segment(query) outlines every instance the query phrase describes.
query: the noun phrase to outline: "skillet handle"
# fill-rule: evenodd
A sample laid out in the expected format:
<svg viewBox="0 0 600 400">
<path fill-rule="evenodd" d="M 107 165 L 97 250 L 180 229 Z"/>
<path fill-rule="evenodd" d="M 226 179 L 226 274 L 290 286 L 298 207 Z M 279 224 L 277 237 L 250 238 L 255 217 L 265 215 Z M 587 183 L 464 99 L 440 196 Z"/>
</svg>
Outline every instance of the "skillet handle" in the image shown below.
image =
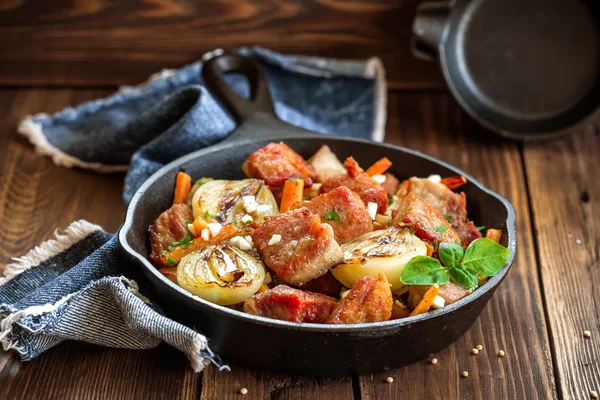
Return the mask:
<svg viewBox="0 0 600 400">
<path fill-rule="evenodd" d="M 412 27 L 413 35 L 410 43 L 412 55 L 417 58 L 426 61 L 432 61 L 436 59 L 438 55 L 439 47 L 442 43 L 444 39 L 444 33 L 449 15 L 452 5 L 452 1 L 427 1 L 419 4 Z"/>
<path fill-rule="evenodd" d="M 260 66 L 255 61 L 250 58 L 232 54 L 224 54 L 210 59 L 204 63 L 202 70 L 202 74 L 205 84 L 218 101 L 220 101 L 227 110 L 234 118 L 238 124 L 241 124 L 257 113 L 268 114 L 271 116 L 276 117 L 271 96 L 267 84 L 267 82 Z M 224 79 L 224 74 L 228 72 L 235 72 L 243 74 L 249 80 L 250 94 L 248 99 L 241 97 L 228 85 Z"/>
</svg>

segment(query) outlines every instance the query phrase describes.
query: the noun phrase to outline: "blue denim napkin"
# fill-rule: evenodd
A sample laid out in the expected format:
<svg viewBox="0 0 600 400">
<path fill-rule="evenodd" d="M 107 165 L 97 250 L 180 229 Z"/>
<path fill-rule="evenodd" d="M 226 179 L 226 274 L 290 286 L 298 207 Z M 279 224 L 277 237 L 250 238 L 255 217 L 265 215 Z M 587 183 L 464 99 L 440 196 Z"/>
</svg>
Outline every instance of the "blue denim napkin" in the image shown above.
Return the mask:
<svg viewBox="0 0 600 400">
<path fill-rule="evenodd" d="M 4 277 L 0 277 L 0 342 L 5 350 L 16 350 L 23 360 L 30 360 L 64 340 L 80 340 L 105 346 L 138 349 L 152 348 L 164 341 L 186 353 L 196 372 L 211 361 L 223 369 L 227 368 L 209 348 L 207 337 L 168 318 L 146 296 L 151 295 L 148 288 L 140 289 L 134 279 L 135 270 L 121 254 L 116 238 L 95 225 L 85 221 L 75 221 L 68 227 L 4 268 Z M 235 128 L 235 123 L 204 87 L 201 77 L 202 60 L 177 70 L 165 70 L 151 77 L 147 84 L 122 88 L 113 96 L 66 109 L 51 116 L 43 114 L 28 117 L 19 125 L 19 132 L 30 140 L 38 153 L 48 156 L 59 166 L 86 168 L 101 172 L 127 171 L 122 198 L 127 202 L 144 180 L 172 160 L 220 141 Z M 382 65 L 377 58 L 361 61 L 347 61 L 297 56 L 286 56 L 257 47 L 239 49 L 238 53 L 255 58 L 265 71 L 277 114 L 282 120 L 307 129 L 327 134 L 383 140 L 385 120 L 385 83 Z M 226 77 L 229 83 L 241 96 L 248 92 L 247 84 L 243 77 L 233 74 Z M 204 59 L 220 54 L 218 50 L 205 55 Z"/>
</svg>

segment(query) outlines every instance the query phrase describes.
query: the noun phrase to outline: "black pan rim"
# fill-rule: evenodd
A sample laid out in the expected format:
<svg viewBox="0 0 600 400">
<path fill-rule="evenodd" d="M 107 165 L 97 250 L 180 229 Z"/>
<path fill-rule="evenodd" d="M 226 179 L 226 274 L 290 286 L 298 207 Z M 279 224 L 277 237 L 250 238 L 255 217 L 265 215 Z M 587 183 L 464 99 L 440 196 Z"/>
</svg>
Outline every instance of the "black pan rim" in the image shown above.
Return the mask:
<svg viewBox="0 0 600 400">
<path fill-rule="evenodd" d="M 494 291 L 507 275 L 515 258 L 517 241 L 515 228 L 516 212 L 513 206 L 506 198 L 486 187 L 469 174 L 445 162 L 418 151 L 391 144 L 374 142 L 369 140 L 329 136 L 316 134 L 297 135 L 268 138 L 273 141 L 316 139 L 374 145 L 384 149 L 399 151 L 419 157 L 464 176 L 480 190 L 500 201 L 507 210 L 506 229 L 508 234 L 507 245 L 510 252 L 510 256 L 507 262 L 498 273 L 489 279 L 483 286 L 464 298 L 446 307 L 423 314 L 402 319 L 371 323 L 329 325 L 323 324 L 290 322 L 252 315 L 211 303 L 194 295 L 172 282 L 158 271 L 148 260 L 146 255 L 140 254 L 129 245 L 127 235 L 132 227 L 134 215 L 139 201 L 151 185 L 165 173 L 207 153 L 218 151 L 226 151 L 232 148 L 254 143 L 257 139 L 249 139 L 231 142 L 226 141 L 194 152 L 174 160 L 157 171 L 138 188 L 128 205 L 125 220 L 118 233 L 118 240 L 120 245 L 127 257 L 148 271 L 160 282 L 166 286 L 173 296 L 184 298 L 197 306 L 208 307 L 211 311 L 247 322 L 283 329 L 330 334 L 347 333 L 371 333 L 375 331 L 391 331 L 454 312 L 466 305 L 475 301 L 489 291 Z"/>
</svg>

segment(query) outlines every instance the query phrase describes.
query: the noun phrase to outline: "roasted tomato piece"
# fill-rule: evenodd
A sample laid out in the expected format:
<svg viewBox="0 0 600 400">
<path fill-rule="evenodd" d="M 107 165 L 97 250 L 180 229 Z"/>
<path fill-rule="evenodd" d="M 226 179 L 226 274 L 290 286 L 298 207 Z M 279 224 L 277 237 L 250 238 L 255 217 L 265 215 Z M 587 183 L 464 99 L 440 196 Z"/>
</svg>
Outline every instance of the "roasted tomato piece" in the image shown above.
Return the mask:
<svg viewBox="0 0 600 400">
<path fill-rule="evenodd" d="M 469 294 L 469 291 L 451 281 L 443 285 L 441 284 L 437 295 L 443 298 L 446 306 L 451 304 L 465 297 Z M 426 292 L 432 286 L 426 285 L 411 285 L 409 289 L 408 306 L 413 310 L 421 300 Z"/>
<path fill-rule="evenodd" d="M 276 319 L 294 322 L 323 323 L 327 320 L 332 311 L 337 306 L 337 300 L 331 297 L 325 295 L 292 288 L 285 285 L 279 285 L 272 289 L 255 295 L 245 300 L 244 305 L 244 311 L 250 314 Z"/>
<path fill-rule="evenodd" d="M 434 182 L 428 179 L 417 178 L 413 177 L 406 181 L 405 185 L 397 193 L 399 199 L 410 193 L 412 193 L 418 196 L 430 205 L 450 223 L 460 237 L 462 246 L 467 246 L 474 240 L 482 236 L 471 222 L 467 222 L 466 197 L 464 193 L 456 193 L 451 190 L 445 185 L 441 183 Z"/>
<path fill-rule="evenodd" d="M 282 279 L 290 284 L 299 286 L 326 273 L 333 266 L 339 263 L 342 258 L 342 251 L 335 239 L 332 227 L 321 223 L 320 217 L 311 213 L 306 207 L 267 218 L 265 223 L 253 232 L 252 239 L 256 248 L 266 265 L 270 268 Z"/>
<path fill-rule="evenodd" d="M 269 144 L 251 154 L 242 166 L 243 171 L 248 177 L 261 179 L 265 181 L 270 188 L 281 188 L 286 180 L 293 178 L 302 178 L 306 186 L 311 186 L 317 177 L 314 168 L 310 165 L 298 154 L 286 145 L 282 143 L 269 143 Z"/>
<path fill-rule="evenodd" d="M 329 178 L 322 186 L 321 191 L 325 193 L 329 192 L 341 186 L 345 186 L 352 191 L 358 194 L 366 206 L 370 202 L 378 204 L 378 213 L 384 214 L 387 208 L 387 194 L 384 187 L 374 180 L 361 169 L 356 161 L 350 156 L 344 163 L 348 173 Z"/>
<path fill-rule="evenodd" d="M 315 279 L 310 281 L 303 286 L 303 290 L 306 290 L 310 292 L 320 293 L 329 296 L 338 298 L 341 291 L 342 286 L 335 278 L 330 271 L 325 274 Z"/>
<path fill-rule="evenodd" d="M 347 295 L 338 304 L 326 322 L 330 324 L 352 324 L 385 321 L 390 319 L 392 314 L 393 299 L 389 284 L 384 274 L 379 274 L 378 279 L 368 276 L 362 278 L 355 284 Z"/>
<path fill-rule="evenodd" d="M 459 236 L 449 222 L 430 205 L 422 199 L 413 193 L 410 193 L 401 200 L 395 217 L 391 224 L 405 223 L 412 225 L 415 231 L 416 236 L 423 240 L 427 240 L 433 243 L 434 241 L 443 242 L 460 242 Z"/>
<path fill-rule="evenodd" d="M 331 226 L 334 232 L 336 240 L 341 243 L 346 242 L 362 234 L 373 230 L 372 221 L 365 205 L 358 194 L 343 186 L 334 189 L 327 193 L 318 196 L 307 202 L 296 202 L 292 208 L 305 207 L 311 212 L 321 217 L 321 221 Z"/>
<path fill-rule="evenodd" d="M 186 204 L 174 204 L 172 207 L 162 213 L 154 222 L 150 229 L 150 240 L 151 246 L 150 261 L 159 268 L 165 266 L 161 259 L 161 253 L 175 242 L 180 240 L 185 236 L 188 230 L 185 222 L 193 220 L 192 208 Z"/>
</svg>

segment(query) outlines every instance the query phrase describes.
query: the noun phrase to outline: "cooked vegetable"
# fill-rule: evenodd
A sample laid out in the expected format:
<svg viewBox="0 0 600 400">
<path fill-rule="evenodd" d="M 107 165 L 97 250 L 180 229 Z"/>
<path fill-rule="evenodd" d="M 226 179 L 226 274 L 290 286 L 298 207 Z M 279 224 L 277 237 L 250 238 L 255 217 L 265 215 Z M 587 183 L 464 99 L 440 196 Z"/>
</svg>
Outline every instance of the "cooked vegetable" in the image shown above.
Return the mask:
<svg viewBox="0 0 600 400">
<path fill-rule="evenodd" d="M 262 262 L 239 249 L 225 244 L 219 244 L 206 247 L 199 251 L 188 254 L 181 261 L 177 269 L 177 279 L 181 287 L 206 300 L 221 305 L 230 305 L 239 303 L 255 294 L 263 283 L 265 276 L 265 269 Z"/>
<path fill-rule="evenodd" d="M 191 184 L 191 176 L 185 173 L 180 171 L 176 177 L 176 183 L 175 187 L 174 194 L 173 204 L 177 204 L 186 203 L 187 199 L 190 192 Z"/>
<path fill-rule="evenodd" d="M 204 234 L 190 241 L 188 244 L 183 246 L 177 245 L 171 250 L 160 256 L 165 258 L 166 262 L 166 265 L 171 264 L 170 266 L 176 265 L 183 257 L 190 253 L 212 244 L 216 244 L 229 239 L 236 235 L 238 231 L 237 227 L 233 225 L 224 225 L 217 235 L 211 237 L 210 233 Z M 207 227 L 204 232 L 209 232 Z"/>
<path fill-rule="evenodd" d="M 335 154 L 330 149 L 327 145 L 323 145 L 313 156 L 309 158 L 308 163 L 315 169 L 318 182 L 322 183 L 334 176 L 345 174 L 346 170 Z"/>
<path fill-rule="evenodd" d="M 376 175 L 380 175 L 386 172 L 392 165 L 391 161 L 385 157 L 383 157 L 368 168 L 366 172 L 368 175 L 372 177 Z"/>
<path fill-rule="evenodd" d="M 496 243 L 499 243 L 501 239 L 502 233 L 502 231 L 497 229 L 488 229 L 486 232 L 486 238 Z"/>
<path fill-rule="evenodd" d="M 424 294 L 423 298 L 415 308 L 410 314 L 410 316 L 418 315 L 428 312 L 434 300 L 437 295 L 439 290 L 439 284 L 435 284 Z"/>
<path fill-rule="evenodd" d="M 208 222 L 218 222 L 222 224 L 230 224 L 234 221 L 239 221 L 247 214 L 252 216 L 253 220 L 259 222 L 264 221 L 264 217 L 278 213 L 278 207 L 271 191 L 260 179 L 245 179 L 243 180 L 215 180 L 207 182 L 199 187 L 194 195 L 192 204 L 194 217 L 200 217 Z"/>
<path fill-rule="evenodd" d="M 204 229 L 208 229 L 208 224 L 204 219 L 200 217 L 196 217 L 193 222 L 192 225 L 194 229 L 194 232 L 196 237 L 200 237 L 201 233 Z"/>
<path fill-rule="evenodd" d="M 280 211 L 283 213 L 289 211 L 291 205 L 298 201 L 303 201 L 304 180 L 299 178 L 296 179 L 290 179 L 285 182 L 282 195 Z"/>
<path fill-rule="evenodd" d="M 449 177 L 443 178 L 441 179 L 441 183 L 448 187 L 450 189 L 456 189 L 467 183 L 467 179 L 463 176 L 455 176 L 453 177 Z"/>
<path fill-rule="evenodd" d="M 344 256 L 344 261 L 332 269 L 333 276 L 350 289 L 361 277 L 368 276 L 377 278 L 379 272 L 385 274 L 392 287 L 393 291 L 403 286 L 398 278 L 404 267 L 413 257 L 426 254 L 427 250 L 425 244 L 407 229 L 395 225 L 387 229 L 367 233 L 341 246 Z"/>
</svg>

